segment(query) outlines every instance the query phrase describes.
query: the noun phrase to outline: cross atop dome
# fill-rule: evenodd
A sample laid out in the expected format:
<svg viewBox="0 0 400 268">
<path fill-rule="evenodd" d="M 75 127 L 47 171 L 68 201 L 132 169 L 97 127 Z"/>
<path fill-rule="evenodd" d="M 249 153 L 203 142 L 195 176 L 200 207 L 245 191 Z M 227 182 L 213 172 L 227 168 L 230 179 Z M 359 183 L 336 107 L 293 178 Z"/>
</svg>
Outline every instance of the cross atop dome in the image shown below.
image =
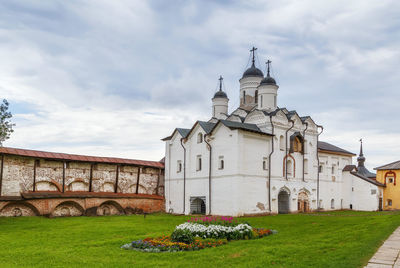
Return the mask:
<svg viewBox="0 0 400 268">
<path fill-rule="evenodd" d="M 242 78 L 251 77 L 264 77 L 263 72 L 255 66 L 255 52 L 257 49 L 257 48 L 253 46 L 251 50 L 250 48 L 250 51 L 252 59 L 252 63 L 251 67 L 246 70 L 243 74 Z"/>
</svg>

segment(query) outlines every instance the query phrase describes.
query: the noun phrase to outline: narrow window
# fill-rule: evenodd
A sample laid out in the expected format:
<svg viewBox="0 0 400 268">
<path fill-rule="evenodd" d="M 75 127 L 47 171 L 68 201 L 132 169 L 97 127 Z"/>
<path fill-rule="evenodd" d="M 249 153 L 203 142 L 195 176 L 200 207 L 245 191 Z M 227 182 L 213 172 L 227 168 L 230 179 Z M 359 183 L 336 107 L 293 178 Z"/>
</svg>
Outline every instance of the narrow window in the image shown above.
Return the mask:
<svg viewBox="0 0 400 268">
<path fill-rule="evenodd" d="M 177 173 L 180 173 L 182 170 L 182 164 L 181 160 L 178 160 L 177 163 Z"/>
<path fill-rule="evenodd" d="M 323 173 L 323 165 L 320 165 L 319 168 L 319 173 Z"/>
<path fill-rule="evenodd" d="M 247 103 L 246 102 L 246 98 L 245 100 L 246 96 L 246 91 L 243 91 L 243 104 Z"/>
<path fill-rule="evenodd" d="M 221 170 L 224 169 L 224 158 L 225 157 L 221 156 L 219 158 L 219 164 L 218 168 Z"/>
<path fill-rule="evenodd" d="M 203 137 L 202 133 L 198 133 L 197 139 L 197 143 L 202 143 L 203 141 Z"/>
<path fill-rule="evenodd" d="M 263 107 L 263 95 L 259 96 L 261 97 L 261 107 Z"/>
<path fill-rule="evenodd" d="M 197 158 L 196 165 L 197 163 L 196 168 L 196 170 L 199 171 L 202 169 L 202 160 L 201 155 L 198 155 Z"/>
<path fill-rule="evenodd" d="M 255 103 L 258 103 L 258 90 L 256 90 L 255 93 Z"/>
<path fill-rule="evenodd" d="M 268 159 L 269 158 L 265 157 L 263 159 L 263 170 L 268 170 Z"/>
<path fill-rule="evenodd" d="M 277 97 L 275 94 L 274 99 L 274 105 L 276 108 L 277 104 Z"/>
<path fill-rule="evenodd" d="M 334 199 L 331 199 L 331 209 L 334 209 L 335 208 L 335 204 Z"/>
</svg>

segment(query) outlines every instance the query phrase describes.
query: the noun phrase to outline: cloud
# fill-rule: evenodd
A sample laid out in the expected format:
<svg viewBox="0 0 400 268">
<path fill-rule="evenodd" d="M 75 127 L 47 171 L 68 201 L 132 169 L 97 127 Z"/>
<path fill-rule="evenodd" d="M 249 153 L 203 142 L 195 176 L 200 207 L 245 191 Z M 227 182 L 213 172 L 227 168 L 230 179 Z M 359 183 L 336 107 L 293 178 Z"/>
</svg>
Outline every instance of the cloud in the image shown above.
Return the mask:
<svg viewBox="0 0 400 268">
<path fill-rule="evenodd" d="M 218 75 L 223 75 L 225 88 L 230 99 L 230 111 L 239 104 L 239 79 L 246 66 L 249 46 L 258 46 L 258 61 L 262 64 L 268 57 L 273 63 L 273 75 L 280 85 L 278 105 L 297 110 L 300 115 L 310 115 L 326 128 L 321 138 L 353 151 L 358 151 L 358 138 L 364 137 L 367 160 L 374 166 L 399 159 L 400 155 L 395 138 L 400 129 L 396 115 L 398 110 L 396 100 L 400 98 L 399 84 L 400 38 L 400 27 L 396 12 L 400 6 L 397 1 L 343 1 L 317 2 L 309 0 L 297 1 L 223 1 L 219 2 L 191 1 L 166 2 L 160 1 L 88 1 L 81 2 L 69 1 L 38 2 L 34 1 L 3 1 L 0 5 L 0 97 L 9 99 L 17 126 L 11 139 L 4 145 L 45 150 L 151 159 L 157 160 L 163 156 L 164 148 L 160 138 L 169 135 L 175 127 L 191 127 L 197 119 L 207 120 L 211 113 L 211 98 L 216 88 Z"/>
</svg>

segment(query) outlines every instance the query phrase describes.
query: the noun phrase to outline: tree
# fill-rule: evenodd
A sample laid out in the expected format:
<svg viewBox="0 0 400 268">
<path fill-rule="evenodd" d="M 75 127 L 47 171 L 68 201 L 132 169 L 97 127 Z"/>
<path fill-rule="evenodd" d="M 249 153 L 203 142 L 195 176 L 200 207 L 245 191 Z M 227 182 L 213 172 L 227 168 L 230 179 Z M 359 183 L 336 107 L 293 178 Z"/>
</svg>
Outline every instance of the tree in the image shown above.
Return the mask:
<svg viewBox="0 0 400 268">
<path fill-rule="evenodd" d="M 14 130 L 13 129 L 14 124 L 11 123 L 12 114 L 8 111 L 9 105 L 8 101 L 4 98 L 3 101 L 0 106 L 0 146 L 2 146 L 2 144 L 5 140 L 9 139 L 11 134 Z"/>
</svg>

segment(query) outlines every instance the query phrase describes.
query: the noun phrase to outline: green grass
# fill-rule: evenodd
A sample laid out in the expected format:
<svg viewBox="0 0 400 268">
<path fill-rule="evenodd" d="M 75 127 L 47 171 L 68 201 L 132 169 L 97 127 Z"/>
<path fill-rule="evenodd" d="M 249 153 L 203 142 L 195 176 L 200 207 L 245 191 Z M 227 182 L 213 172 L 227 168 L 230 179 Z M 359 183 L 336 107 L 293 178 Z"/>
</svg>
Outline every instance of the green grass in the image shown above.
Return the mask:
<svg viewBox="0 0 400 268">
<path fill-rule="evenodd" d="M 0 218 L 0 267 L 7 267 L 121 267 L 134 266 L 213 267 L 218 266 L 269 267 L 363 267 L 386 238 L 400 225 L 400 214 L 396 212 L 332 212 L 304 215 L 284 215 L 243 218 L 239 220 L 248 222 L 255 227 L 263 227 L 279 230 L 278 234 L 256 240 L 235 241 L 221 247 L 191 252 L 165 253 L 145 253 L 119 249 L 121 245 L 137 239 L 141 239 L 149 236 L 153 237 L 171 233 L 175 226 L 185 221 L 189 217 L 167 215 L 129 216 L 89 217 L 63 218 L 24 217 L 16 218 Z"/>
</svg>

